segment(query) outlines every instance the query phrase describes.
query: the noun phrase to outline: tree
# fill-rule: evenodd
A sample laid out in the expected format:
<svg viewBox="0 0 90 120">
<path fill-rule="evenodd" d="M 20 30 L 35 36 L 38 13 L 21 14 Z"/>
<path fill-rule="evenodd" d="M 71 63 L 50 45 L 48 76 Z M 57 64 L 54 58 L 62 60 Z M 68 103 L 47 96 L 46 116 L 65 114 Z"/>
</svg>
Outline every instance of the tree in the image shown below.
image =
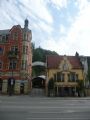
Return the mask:
<svg viewBox="0 0 90 120">
<path fill-rule="evenodd" d="M 35 61 L 39 61 L 46 62 L 46 56 L 49 55 L 59 55 L 54 51 L 47 50 L 40 48 L 42 47 L 36 48 L 32 47 L 34 48 L 33 51 L 33 63 Z"/>
<path fill-rule="evenodd" d="M 54 80 L 55 79 L 51 78 L 48 83 L 48 96 L 51 96 L 52 93 L 54 96 Z"/>
<path fill-rule="evenodd" d="M 84 84 L 84 80 L 78 80 L 78 92 L 79 96 L 85 96 L 85 89 Z"/>
<path fill-rule="evenodd" d="M 87 78 L 89 82 L 89 86 L 90 84 L 90 67 L 89 65 L 88 71 Z"/>
<path fill-rule="evenodd" d="M 33 52 L 32 62 L 38 61 L 45 62 L 46 62 L 46 56 L 49 55 L 59 55 L 54 51 L 47 50 L 40 48 L 42 47 L 35 48 L 35 44 L 33 42 L 32 45 L 32 54 Z M 45 73 L 45 68 L 41 66 L 36 66 L 34 67 L 33 67 L 32 71 L 32 75 L 36 76 L 40 74 L 42 74 L 42 72 Z"/>
</svg>

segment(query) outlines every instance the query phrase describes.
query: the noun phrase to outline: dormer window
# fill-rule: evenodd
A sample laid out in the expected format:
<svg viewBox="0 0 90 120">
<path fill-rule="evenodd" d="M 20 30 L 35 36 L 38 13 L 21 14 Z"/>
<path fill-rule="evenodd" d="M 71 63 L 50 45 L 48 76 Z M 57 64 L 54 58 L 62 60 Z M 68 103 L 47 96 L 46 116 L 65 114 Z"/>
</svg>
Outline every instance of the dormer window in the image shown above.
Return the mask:
<svg viewBox="0 0 90 120">
<path fill-rule="evenodd" d="M 69 69 L 69 68 L 67 63 L 64 63 L 63 66 L 63 70 L 66 71 Z"/>
<path fill-rule="evenodd" d="M 2 35 L 2 41 L 6 41 L 6 35 Z"/>
<path fill-rule="evenodd" d="M 18 33 L 16 32 L 14 33 L 13 34 L 13 40 L 18 40 Z"/>
<path fill-rule="evenodd" d="M 6 41 L 6 35 L 0 35 L 0 41 L 1 43 Z"/>
</svg>

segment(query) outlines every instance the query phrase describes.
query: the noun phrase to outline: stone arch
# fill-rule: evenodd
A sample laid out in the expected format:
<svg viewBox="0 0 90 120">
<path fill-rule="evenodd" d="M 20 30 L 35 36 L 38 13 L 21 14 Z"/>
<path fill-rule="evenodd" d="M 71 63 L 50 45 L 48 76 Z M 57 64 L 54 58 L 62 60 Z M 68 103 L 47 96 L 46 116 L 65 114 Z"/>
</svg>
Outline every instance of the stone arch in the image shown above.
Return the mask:
<svg viewBox="0 0 90 120">
<path fill-rule="evenodd" d="M 45 88 L 45 85 L 46 77 L 43 75 L 39 76 L 38 76 L 32 79 L 32 88 Z"/>
</svg>

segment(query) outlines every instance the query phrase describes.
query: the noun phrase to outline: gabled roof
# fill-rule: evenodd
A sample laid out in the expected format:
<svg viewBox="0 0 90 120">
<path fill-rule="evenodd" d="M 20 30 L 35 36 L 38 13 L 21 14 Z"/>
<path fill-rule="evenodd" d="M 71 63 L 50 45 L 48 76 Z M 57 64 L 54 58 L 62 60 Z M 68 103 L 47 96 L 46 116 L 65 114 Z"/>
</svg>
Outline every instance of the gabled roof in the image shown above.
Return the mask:
<svg viewBox="0 0 90 120">
<path fill-rule="evenodd" d="M 54 55 L 51 55 L 47 56 L 47 68 L 58 68 L 61 62 L 64 58 L 64 56 Z M 74 56 L 66 56 L 68 60 L 72 66 L 73 69 L 82 69 L 83 68 L 81 63 L 78 57 Z"/>
<path fill-rule="evenodd" d="M 4 30 L 0 30 L 0 35 L 5 34 L 3 35 L 8 34 L 9 34 L 9 30 L 11 29 L 6 29 Z"/>
</svg>

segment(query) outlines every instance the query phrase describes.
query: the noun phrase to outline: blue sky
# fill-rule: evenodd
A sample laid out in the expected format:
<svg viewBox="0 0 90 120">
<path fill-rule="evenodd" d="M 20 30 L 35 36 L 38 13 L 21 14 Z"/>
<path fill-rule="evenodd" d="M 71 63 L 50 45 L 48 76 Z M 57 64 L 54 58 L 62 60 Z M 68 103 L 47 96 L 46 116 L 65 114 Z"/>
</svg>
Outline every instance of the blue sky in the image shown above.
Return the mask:
<svg viewBox="0 0 90 120">
<path fill-rule="evenodd" d="M 20 24 L 23 28 L 24 24 L 24 20 L 27 18 L 29 21 L 29 29 L 33 30 L 32 31 L 32 42 L 34 42 L 36 47 L 40 46 L 45 49 L 49 49 L 50 50 L 55 51 L 61 55 L 65 54 L 68 55 L 74 55 L 76 51 L 81 55 L 88 55 L 90 56 L 90 12 L 90 0 L 0 0 L 0 16 L 1 14 L 0 21 L 0 29 L 9 29 L 14 25 Z"/>
</svg>

